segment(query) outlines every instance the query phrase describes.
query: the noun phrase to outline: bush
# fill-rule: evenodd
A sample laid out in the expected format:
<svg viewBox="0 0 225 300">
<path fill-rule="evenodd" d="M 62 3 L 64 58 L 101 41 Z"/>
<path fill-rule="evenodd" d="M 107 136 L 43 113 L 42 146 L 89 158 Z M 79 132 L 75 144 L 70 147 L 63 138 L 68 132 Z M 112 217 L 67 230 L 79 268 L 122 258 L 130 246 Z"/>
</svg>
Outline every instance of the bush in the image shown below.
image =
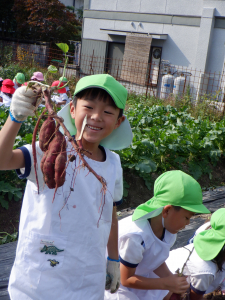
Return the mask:
<svg viewBox="0 0 225 300">
<path fill-rule="evenodd" d="M 211 177 L 211 171 L 210 165 L 215 166 L 224 155 L 225 147 L 225 120 L 211 122 L 208 118 L 204 118 L 199 117 L 196 119 L 189 114 L 190 107 L 184 107 L 180 110 L 170 105 L 165 106 L 162 104 L 150 106 L 143 103 L 141 99 L 137 103 L 133 103 L 126 112 L 127 117 L 131 125 L 134 136 L 132 146 L 118 152 L 121 158 L 122 165 L 124 169 L 133 170 L 139 174 L 145 180 L 146 186 L 150 189 L 152 185 L 151 174 L 155 172 L 160 173 L 175 169 L 180 169 L 192 175 L 197 181 L 203 174 L 207 174 Z"/>
<path fill-rule="evenodd" d="M 0 205 L 7 209 L 8 207 L 8 201 L 14 200 L 17 201 L 22 197 L 22 192 L 25 188 L 26 180 L 19 179 L 15 171 L 13 170 L 11 171 L 0 171 L 0 181 L 1 185 L 0 192 Z M 17 136 L 15 141 L 14 148 L 15 149 L 22 146 L 26 144 L 31 144 L 32 140 L 32 135 L 37 121 L 36 117 L 28 117 L 26 121 L 22 124 L 19 132 Z M 0 131 L 6 120 L 9 114 L 9 108 L 4 106 L 0 106 Z M 40 108 L 38 111 L 38 116 L 43 109 Z"/>
</svg>

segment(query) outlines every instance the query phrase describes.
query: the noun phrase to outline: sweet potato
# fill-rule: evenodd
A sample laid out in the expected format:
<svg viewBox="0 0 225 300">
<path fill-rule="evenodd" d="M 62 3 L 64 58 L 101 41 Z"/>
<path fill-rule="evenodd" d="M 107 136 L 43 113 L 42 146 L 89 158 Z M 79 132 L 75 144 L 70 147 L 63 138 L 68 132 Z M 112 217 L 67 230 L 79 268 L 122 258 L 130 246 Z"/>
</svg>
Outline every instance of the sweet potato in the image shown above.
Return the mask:
<svg viewBox="0 0 225 300">
<path fill-rule="evenodd" d="M 56 188 L 55 187 L 56 185 L 54 177 L 55 172 L 54 167 L 55 169 L 55 162 L 57 155 L 52 153 L 50 150 L 49 150 L 43 165 L 43 169 L 44 181 L 50 189 Z"/>
<path fill-rule="evenodd" d="M 64 136 L 61 132 L 57 131 L 53 139 L 50 143 L 46 152 L 41 161 L 41 168 L 44 178 L 44 180 L 48 187 L 51 189 L 55 188 L 57 191 L 57 188 L 62 186 L 64 184 L 65 180 L 65 173 L 66 175 L 65 168 L 67 159 L 67 155 L 65 151 L 66 149 L 66 141 Z"/>
<path fill-rule="evenodd" d="M 57 131 L 55 134 L 55 135 L 53 139 L 50 143 L 48 149 L 49 151 L 50 149 L 51 153 L 55 154 L 59 154 L 61 151 L 65 151 L 66 149 L 66 141 L 64 136 L 61 132 Z"/>
<path fill-rule="evenodd" d="M 181 299 L 181 295 L 179 294 L 173 293 L 170 298 L 169 300 L 180 300 Z"/>
<path fill-rule="evenodd" d="M 40 166 L 41 168 L 42 173 L 45 173 L 43 171 L 43 167 L 47 156 L 48 154 L 48 149 L 45 153 L 44 151 L 44 154 L 41 160 Z"/>
<path fill-rule="evenodd" d="M 65 170 L 67 159 L 67 153 L 65 152 L 61 152 L 57 157 L 55 163 L 55 178 L 56 186 L 57 188 L 62 186 L 64 184 L 65 180 L 66 173 Z"/>
<path fill-rule="evenodd" d="M 39 145 L 42 151 L 47 151 L 49 144 L 52 140 L 55 134 L 55 132 L 56 128 L 54 119 L 50 117 L 48 117 L 44 122 L 41 127 L 39 134 Z"/>
</svg>

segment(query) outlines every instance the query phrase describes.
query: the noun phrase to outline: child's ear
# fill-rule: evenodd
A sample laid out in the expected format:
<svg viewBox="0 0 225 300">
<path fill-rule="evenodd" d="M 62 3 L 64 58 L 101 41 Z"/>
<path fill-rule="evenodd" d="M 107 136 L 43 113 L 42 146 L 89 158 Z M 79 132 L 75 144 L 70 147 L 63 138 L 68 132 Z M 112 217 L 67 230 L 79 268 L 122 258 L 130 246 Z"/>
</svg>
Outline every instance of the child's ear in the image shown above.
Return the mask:
<svg viewBox="0 0 225 300">
<path fill-rule="evenodd" d="M 75 108 L 72 101 L 70 103 L 70 113 L 72 118 L 75 119 Z"/>
<path fill-rule="evenodd" d="M 171 209 L 172 209 L 172 205 L 166 205 L 163 209 L 162 213 L 162 217 L 165 219 L 168 215 Z"/>
<path fill-rule="evenodd" d="M 114 129 L 118 128 L 125 119 L 125 116 L 124 115 L 119 118 L 118 119 L 116 124 L 114 128 Z"/>
</svg>

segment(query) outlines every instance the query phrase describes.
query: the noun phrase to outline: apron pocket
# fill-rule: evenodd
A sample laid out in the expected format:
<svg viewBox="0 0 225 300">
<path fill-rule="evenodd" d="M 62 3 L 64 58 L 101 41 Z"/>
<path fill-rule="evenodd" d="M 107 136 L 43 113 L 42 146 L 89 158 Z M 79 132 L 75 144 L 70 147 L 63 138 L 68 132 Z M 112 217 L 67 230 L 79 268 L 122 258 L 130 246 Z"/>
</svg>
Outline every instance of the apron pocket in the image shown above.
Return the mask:
<svg viewBox="0 0 225 300">
<path fill-rule="evenodd" d="M 48 270 L 61 268 L 63 264 L 66 249 L 67 241 L 67 237 L 63 236 L 55 235 L 43 235 L 31 232 L 30 234 L 26 236 L 25 240 L 24 255 L 24 260 L 28 263 L 30 267 L 36 269 L 40 271 L 44 271 Z"/>
</svg>

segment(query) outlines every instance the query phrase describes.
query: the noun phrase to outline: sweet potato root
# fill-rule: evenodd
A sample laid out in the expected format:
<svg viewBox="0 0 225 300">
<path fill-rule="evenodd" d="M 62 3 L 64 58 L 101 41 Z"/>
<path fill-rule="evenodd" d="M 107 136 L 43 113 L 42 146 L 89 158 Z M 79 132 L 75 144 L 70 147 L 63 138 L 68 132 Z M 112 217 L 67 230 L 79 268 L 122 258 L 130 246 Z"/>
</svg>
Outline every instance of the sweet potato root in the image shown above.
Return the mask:
<svg viewBox="0 0 225 300">
<path fill-rule="evenodd" d="M 54 138 L 53 139 L 49 145 L 48 150 L 52 151 L 50 152 L 54 154 L 58 154 L 62 151 L 65 151 L 66 149 L 66 141 L 64 136 L 61 132 L 57 131 L 55 134 Z"/>
<path fill-rule="evenodd" d="M 55 166 L 55 162 L 57 155 L 55 154 L 51 154 L 53 153 L 49 150 L 43 165 L 43 171 L 44 181 L 50 189 L 54 189 L 56 185 L 54 177 L 55 169 L 54 171 Z"/>
<path fill-rule="evenodd" d="M 48 154 L 48 149 L 44 154 L 44 156 L 42 157 L 40 165 L 42 173 L 43 173 L 43 168 L 46 158 Z"/>
<path fill-rule="evenodd" d="M 67 159 L 67 153 L 65 152 L 61 152 L 57 157 L 55 163 L 55 178 L 56 186 L 57 188 L 62 186 L 64 184 L 65 180 L 66 173 L 65 170 Z"/>
<path fill-rule="evenodd" d="M 48 149 L 45 153 L 41 161 L 41 169 L 44 177 L 44 181 L 48 187 L 48 188 L 53 189 L 54 187 L 57 191 L 57 188 L 62 186 L 64 184 L 65 180 L 65 174 L 66 174 L 65 170 L 67 158 L 66 149 L 66 141 L 64 136 L 61 132 L 57 131 L 55 132 L 53 140 L 49 143 L 48 148 Z"/>
<path fill-rule="evenodd" d="M 181 296 L 182 295 L 178 294 L 173 293 L 170 298 L 170 300 L 181 300 Z"/>
<path fill-rule="evenodd" d="M 43 152 L 47 151 L 49 144 L 53 138 L 54 137 L 56 128 L 54 119 L 50 117 L 48 117 L 44 122 L 41 127 L 39 134 L 39 145 L 41 149 Z"/>
</svg>

